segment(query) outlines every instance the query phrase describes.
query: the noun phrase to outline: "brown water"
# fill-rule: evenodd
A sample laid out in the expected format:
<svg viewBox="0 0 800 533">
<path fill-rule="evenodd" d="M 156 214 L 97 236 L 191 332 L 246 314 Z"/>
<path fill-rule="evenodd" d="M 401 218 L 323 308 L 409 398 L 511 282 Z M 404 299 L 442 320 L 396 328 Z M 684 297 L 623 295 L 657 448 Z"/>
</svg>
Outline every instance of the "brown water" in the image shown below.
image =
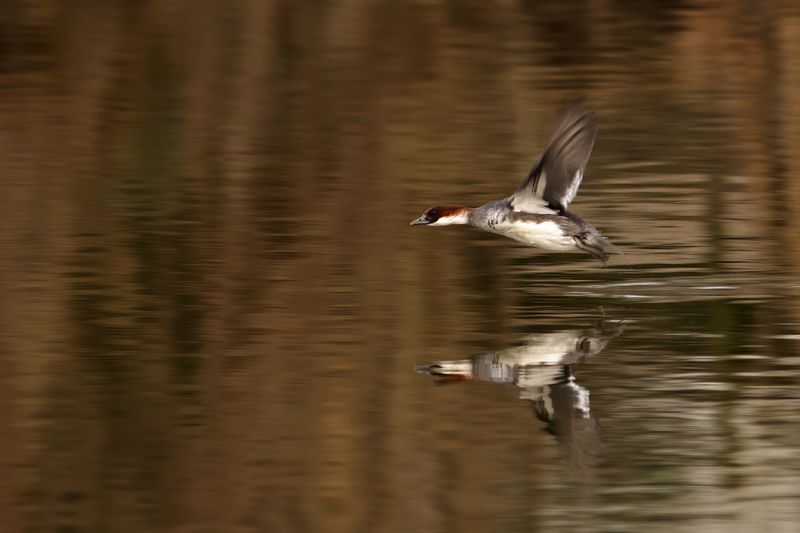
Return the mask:
<svg viewBox="0 0 800 533">
<path fill-rule="evenodd" d="M 0 504 L 3 532 L 264 532 L 693 531 L 797 531 L 800 526 L 800 246 L 800 10 L 791 2 L 517 2 L 513 1 L 341 2 L 183 1 L 57 3 L 10 1 L 0 17 L 0 362 Z M 476 204 L 510 194 L 546 141 L 559 108 L 582 99 L 600 116 L 599 137 L 574 209 L 627 251 L 604 269 L 588 255 L 548 255 L 467 228 L 409 228 L 407 222 L 435 203 Z"/>
</svg>

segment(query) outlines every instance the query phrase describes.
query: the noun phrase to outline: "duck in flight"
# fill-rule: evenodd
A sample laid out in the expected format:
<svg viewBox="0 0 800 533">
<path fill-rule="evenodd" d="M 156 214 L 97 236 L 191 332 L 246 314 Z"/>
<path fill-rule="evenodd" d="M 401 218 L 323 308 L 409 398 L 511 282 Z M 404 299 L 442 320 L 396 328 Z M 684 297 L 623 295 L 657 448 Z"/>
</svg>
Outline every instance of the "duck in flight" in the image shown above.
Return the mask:
<svg viewBox="0 0 800 533">
<path fill-rule="evenodd" d="M 468 225 L 478 229 L 502 235 L 530 246 L 553 252 L 586 252 L 601 260 L 605 266 L 609 254 L 618 251 L 597 229 L 566 209 L 576 195 L 586 167 L 596 135 L 596 116 L 583 106 L 576 105 L 567 110 L 561 118 L 547 147 L 535 163 L 527 176 L 511 196 L 473 208 L 457 205 L 442 205 L 431 207 L 420 217 L 412 221 L 409 225 Z"/>
</svg>

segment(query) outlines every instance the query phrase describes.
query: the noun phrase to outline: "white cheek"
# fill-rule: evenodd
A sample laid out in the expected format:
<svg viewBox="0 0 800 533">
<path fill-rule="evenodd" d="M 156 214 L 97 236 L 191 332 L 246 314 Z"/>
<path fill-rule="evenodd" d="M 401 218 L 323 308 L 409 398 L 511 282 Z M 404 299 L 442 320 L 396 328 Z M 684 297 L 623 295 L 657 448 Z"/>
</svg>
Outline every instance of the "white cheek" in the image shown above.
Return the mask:
<svg viewBox="0 0 800 533">
<path fill-rule="evenodd" d="M 468 223 L 468 220 L 466 215 L 457 214 L 452 216 L 442 217 L 438 219 L 438 220 L 428 225 L 433 226 L 459 225 L 464 225 Z"/>
</svg>

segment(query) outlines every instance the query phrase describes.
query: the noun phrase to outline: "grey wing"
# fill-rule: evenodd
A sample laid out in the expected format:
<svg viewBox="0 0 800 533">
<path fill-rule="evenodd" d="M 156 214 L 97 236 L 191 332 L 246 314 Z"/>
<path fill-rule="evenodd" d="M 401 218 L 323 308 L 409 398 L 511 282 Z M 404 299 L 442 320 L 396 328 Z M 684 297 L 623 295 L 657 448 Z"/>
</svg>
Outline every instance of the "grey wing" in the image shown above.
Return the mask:
<svg viewBox="0 0 800 533">
<path fill-rule="evenodd" d="M 573 106 L 562 117 L 546 149 L 536 162 L 526 178 L 511 197 L 511 204 L 514 210 L 532 213 L 549 213 L 566 211 L 576 194 L 582 179 L 592 149 L 596 134 L 596 116 L 584 106 Z"/>
</svg>

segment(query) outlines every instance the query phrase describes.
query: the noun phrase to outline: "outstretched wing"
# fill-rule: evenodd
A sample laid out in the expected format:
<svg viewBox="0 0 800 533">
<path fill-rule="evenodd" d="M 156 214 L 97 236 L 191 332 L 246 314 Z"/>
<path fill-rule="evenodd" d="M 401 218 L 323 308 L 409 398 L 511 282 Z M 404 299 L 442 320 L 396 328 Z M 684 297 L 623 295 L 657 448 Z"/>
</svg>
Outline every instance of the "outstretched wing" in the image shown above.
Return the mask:
<svg viewBox="0 0 800 533">
<path fill-rule="evenodd" d="M 536 162 L 526 178 L 511 197 L 511 204 L 514 210 L 532 213 L 549 213 L 566 211 L 576 194 L 584 173 L 596 135 L 596 116 L 584 106 L 573 106 L 562 117 L 546 149 Z"/>
</svg>

